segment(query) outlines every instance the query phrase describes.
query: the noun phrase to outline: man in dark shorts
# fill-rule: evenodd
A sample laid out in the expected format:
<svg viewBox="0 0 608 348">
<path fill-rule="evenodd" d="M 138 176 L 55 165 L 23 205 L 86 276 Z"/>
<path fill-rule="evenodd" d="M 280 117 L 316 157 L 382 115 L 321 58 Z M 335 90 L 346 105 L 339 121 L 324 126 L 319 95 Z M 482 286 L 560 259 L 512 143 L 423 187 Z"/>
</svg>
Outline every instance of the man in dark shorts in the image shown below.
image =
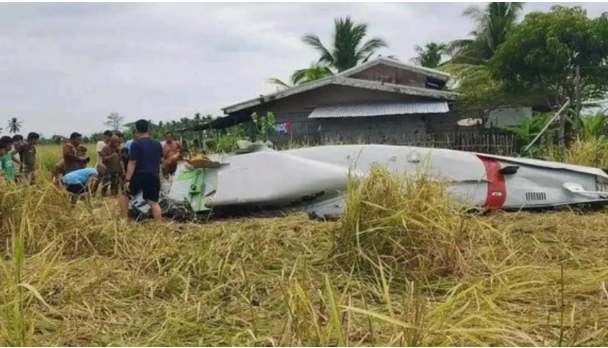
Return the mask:
<svg viewBox="0 0 608 348">
<path fill-rule="evenodd" d="M 119 152 L 120 140 L 118 136 L 112 135 L 108 140 L 108 144 L 104 146 L 100 152 L 100 162 L 106 166 L 107 170 L 106 174 L 101 179 L 102 186 L 101 189 L 101 195 L 105 197 L 108 193 L 109 190 L 112 196 L 118 195 L 120 182 L 124 173 Z"/>
<path fill-rule="evenodd" d="M 156 140 L 149 137 L 149 122 L 142 119 L 135 122 L 135 128 L 137 135 L 136 139 L 131 145 L 129 151 L 129 160 L 125 176 L 124 193 L 120 199 L 120 205 L 122 214 L 124 218 L 128 218 L 128 210 L 129 198 L 134 196 L 141 192 L 145 201 L 150 205 L 151 211 L 154 221 L 158 223 L 162 220 L 162 212 L 159 203 L 158 205 L 161 186 L 160 177 L 160 170 L 163 154 L 162 145 Z"/>
<path fill-rule="evenodd" d="M 32 132 L 27 135 L 27 140 L 21 144 L 17 150 L 19 154 L 20 158 L 22 164 L 20 169 L 22 174 L 22 179 L 24 183 L 32 185 L 35 181 L 36 161 L 36 145 L 41 136 L 36 133 Z"/>
</svg>

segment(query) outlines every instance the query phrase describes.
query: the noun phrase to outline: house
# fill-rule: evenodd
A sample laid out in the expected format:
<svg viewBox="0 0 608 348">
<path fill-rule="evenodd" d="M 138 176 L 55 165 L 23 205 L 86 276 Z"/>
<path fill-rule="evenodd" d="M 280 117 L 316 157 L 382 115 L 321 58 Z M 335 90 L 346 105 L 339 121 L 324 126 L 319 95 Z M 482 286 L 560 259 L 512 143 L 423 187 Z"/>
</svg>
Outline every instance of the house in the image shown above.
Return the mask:
<svg viewBox="0 0 608 348">
<path fill-rule="evenodd" d="M 388 58 L 381 57 L 333 76 L 251 99 L 222 109 L 227 116 L 213 122 L 224 127 L 249 121 L 253 112 L 263 116 L 268 112 L 274 113 L 277 126 L 277 135 L 294 139 L 317 139 L 352 140 L 358 138 L 370 143 L 390 143 L 407 136 L 443 132 L 462 131 L 457 122 L 461 117 L 453 111 L 453 103 L 459 94 L 444 90 L 450 76 L 444 72 L 407 64 Z"/>
</svg>

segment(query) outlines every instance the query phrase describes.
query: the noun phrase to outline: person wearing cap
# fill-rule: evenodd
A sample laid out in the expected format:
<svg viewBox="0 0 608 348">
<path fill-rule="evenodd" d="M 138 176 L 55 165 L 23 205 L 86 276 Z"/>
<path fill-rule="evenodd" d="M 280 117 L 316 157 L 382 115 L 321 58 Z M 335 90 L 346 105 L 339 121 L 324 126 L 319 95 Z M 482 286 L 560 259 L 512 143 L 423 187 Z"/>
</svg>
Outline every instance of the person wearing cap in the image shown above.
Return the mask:
<svg viewBox="0 0 608 348">
<path fill-rule="evenodd" d="M 69 173 L 75 170 L 82 169 L 86 167 L 86 163 L 89 161 L 89 157 L 84 155 L 80 149 L 82 141 L 82 134 L 75 132 L 70 135 L 70 139 L 68 143 L 64 145 L 63 150 L 63 157 L 65 168 L 65 174 Z"/>
</svg>

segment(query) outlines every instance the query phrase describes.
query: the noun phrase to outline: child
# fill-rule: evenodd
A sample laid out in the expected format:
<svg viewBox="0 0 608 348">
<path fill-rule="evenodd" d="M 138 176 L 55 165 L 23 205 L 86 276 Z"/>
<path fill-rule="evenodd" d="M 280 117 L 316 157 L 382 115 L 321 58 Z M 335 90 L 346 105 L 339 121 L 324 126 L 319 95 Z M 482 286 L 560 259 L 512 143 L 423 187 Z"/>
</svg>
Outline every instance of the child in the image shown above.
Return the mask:
<svg viewBox="0 0 608 348">
<path fill-rule="evenodd" d="M 2 170 L 5 177 L 11 182 L 15 182 L 16 172 L 15 174 L 15 169 L 13 165 L 13 159 L 11 155 L 11 151 L 13 146 L 13 142 L 12 138 L 7 136 L 3 136 L 0 140 L 0 146 L 2 149 L 2 154 L 0 158 L 0 167 Z"/>
</svg>

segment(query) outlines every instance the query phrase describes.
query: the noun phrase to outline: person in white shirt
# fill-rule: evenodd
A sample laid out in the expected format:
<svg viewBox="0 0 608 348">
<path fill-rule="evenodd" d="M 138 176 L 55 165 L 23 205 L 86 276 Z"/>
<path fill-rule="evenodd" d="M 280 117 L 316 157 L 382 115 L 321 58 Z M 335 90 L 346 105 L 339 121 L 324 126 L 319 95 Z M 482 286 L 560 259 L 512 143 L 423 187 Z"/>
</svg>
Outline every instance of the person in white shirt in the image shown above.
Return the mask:
<svg viewBox="0 0 608 348">
<path fill-rule="evenodd" d="M 23 136 L 18 134 L 13 136 L 13 146 L 10 153 L 11 156 L 13 161 L 13 166 L 15 169 L 16 173 L 20 173 L 21 160 L 20 156 L 18 152 L 18 148 L 21 146 L 24 141 Z"/>
<path fill-rule="evenodd" d="M 113 134 L 111 130 L 106 130 L 103 134 L 103 139 L 97 142 L 96 147 L 96 151 L 98 155 L 97 164 L 98 164 L 102 163 L 101 158 L 101 152 L 105 146 L 109 144 L 109 141 Z"/>
</svg>

